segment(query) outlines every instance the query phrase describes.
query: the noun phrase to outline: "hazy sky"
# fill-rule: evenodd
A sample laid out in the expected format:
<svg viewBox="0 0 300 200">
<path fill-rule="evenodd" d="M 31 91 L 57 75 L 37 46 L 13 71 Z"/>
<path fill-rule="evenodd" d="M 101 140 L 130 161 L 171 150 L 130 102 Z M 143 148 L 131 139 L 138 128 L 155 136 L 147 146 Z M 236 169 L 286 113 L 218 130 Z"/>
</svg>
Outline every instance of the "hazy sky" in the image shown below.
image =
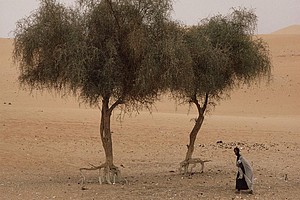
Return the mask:
<svg viewBox="0 0 300 200">
<path fill-rule="evenodd" d="M 300 24 L 300 0 L 175 0 L 173 17 L 176 19 L 180 20 L 188 25 L 195 24 L 201 19 L 218 14 L 226 14 L 230 12 L 232 7 L 238 8 L 239 7 L 244 7 L 254 9 L 256 14 L 258 17 L 258 24 L 257 33 L 269 33 L 288 26 L 296 24 Z M 0 37 L 13 37 L 12 31 L 14 30 L 16 21 L 28 15 L 38 7 L 38 0 L 0 0 Z M 70 5 L 76 0 L 58 0 Z"/>
</svg>

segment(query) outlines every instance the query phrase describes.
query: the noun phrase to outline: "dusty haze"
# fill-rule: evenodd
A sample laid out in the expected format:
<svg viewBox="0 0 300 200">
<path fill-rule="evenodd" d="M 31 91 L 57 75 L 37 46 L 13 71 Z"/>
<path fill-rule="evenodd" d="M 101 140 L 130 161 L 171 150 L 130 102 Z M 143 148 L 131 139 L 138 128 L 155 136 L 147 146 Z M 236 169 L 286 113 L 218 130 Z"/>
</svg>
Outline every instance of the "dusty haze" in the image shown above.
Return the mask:
<svg viewBox="0 0 300 200">
<path fill-rule="evenodd" d="M 230 99 L 221 102 L 206 118 L 196 142 L 194 157 L 213 160 L 206 164 L 203 174 L 197 173 L 189 177 L 183 176 L 178 173 L 179 162 L 184 158 L 188 141 L 188 135 L 193 126 L 194 109 L 189 110 L 189 106 L 177 106 L 166 97 L 162 102 L 158 102 L 152 115 L 147 112 L 142 112 L 138 115 L 127 116 L 120 122 L 120 111 L 116 110 L 112 117 L 113 144 L 115 164 L 121 168 L 123 177 L 129 182 L 123 185 L 98 185 L 96 171 L 87 173 L 88 181 L 87 190 L 82 190 L 78 182 L 80 178 L 79 167 L 88 167 L 90 162 L 96 165 L 104 161 L 104 154 L 99 135 L 99 110 L 80 105 L 71 97 L 63 99 L 56 95 L 35 91 L 31 94 L 19 88 L 17 67 L 12 63 L 11 52 L 13 47 L 11 39 L 0 39 L 0 164 L 0 196 L 2 200 L 25 199 L 297 199 L 300 194 L 300 174 L 299 170 L 300 140 L 300 26 L 291 26 L 268 35 L 260 35 L 270 46 L 273 65 L 273 79 L 267 86 L 264 81 L 249 88 L 245 86 L 233 92 Z M 253 164 L 255 178 L 254 195 L 234 193 L 236 170 L 233 149 L 236 146 L 242 147 L 241 153 Z M 217 145 L 217 141 L 224 142 Z"/>
</svg>

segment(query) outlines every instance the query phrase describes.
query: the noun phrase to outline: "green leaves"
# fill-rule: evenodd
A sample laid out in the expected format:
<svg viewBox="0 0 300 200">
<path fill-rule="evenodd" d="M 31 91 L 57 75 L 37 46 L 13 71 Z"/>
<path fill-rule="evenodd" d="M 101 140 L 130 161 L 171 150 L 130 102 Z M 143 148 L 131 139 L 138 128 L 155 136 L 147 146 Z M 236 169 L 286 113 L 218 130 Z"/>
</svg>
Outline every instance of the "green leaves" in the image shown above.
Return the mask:
<svg viewBox="0 0 300 200">
<path fill-rule="evenodd" d="M 15 44 L 14 55 L 15 61 L 19 62 L 21 74 L 19 78 L 21 83 L 32 89 L 36 88 L 53 90 L 78 95 L 85 102 L 96 105 L 104 98 L 125 100 L 128 105 L 140 103 L 153 103 L 159 91 L 164 90 L 166 86 L 162 83 L 162 79 L 173 54 L 169 53 L 172 48 L 168 38 L 168 28 L 171 5 L 169 0 L 142 1 L 138 0 L 120 0 L 116 1 L 106 0 L 80 0 L 75 8 L 67 8 L 54 0 L 42 0 L 39 9 L 28 18 L 19 21 L 15 34 Z"/>
<path fill-rule="evenodd" d="M 187 28 L 184 40 L 190 54 L 192 60 L 193 76 L 188 76 L 190 84 L 185 86 L 187 89 L 185 93 L 187 99 L 192 98 L 195 94 L 199 99 L 204 99 L 205 95 L 209 95 L 211 102 L 215 100 L 219 100 L 236 86 L 240 83 L 249 83 L 263 77 L 269 77 L 271 65 L 267 45 L 260 39 L 258 39 L 253 35 L 256 24 L 256 16 L 252 11 L 248 11 L 244 9 L 236 10 L 234 9 L 232 13 L 226 16 L 218 15 L 201 21 L 198 25 Z"/>
<path fill-rule="evenodd" d="M 171 20 L 170 13 L 172 6 L 172 0 L 119 0 L 115 1 L 107 0 L 79 0 L 76 7 L 68 8 L 54 0 L 41 0 L 40 8 L 30 16 L 19 21 L 15 33 L 14 60 L 20 64 L 20 83 L 27 86 L 31 89 L 45 89 L 77 95 L 85 102 L 96 106 L 104 97 L 115 101 L 120 99 L 127 105 L 148 105 L 154 103 L 161 93 L 171 91 L 176 96 L 182 99 L 189 99 L 194 96 L 203 97 L 208 94 L 218 100 L 224 92 L 229 91 L 239 82 L 249 82 L 270 74 L 270 63 L 268 49 L 265 43 L 260 39 L 253 36 L 257 18 L 253 12 L 242 9 L 234 9 L 232 13 L 226 16 L 218 15 L 201 21 L 197 26 L 187 27 Z"/>
</svg>

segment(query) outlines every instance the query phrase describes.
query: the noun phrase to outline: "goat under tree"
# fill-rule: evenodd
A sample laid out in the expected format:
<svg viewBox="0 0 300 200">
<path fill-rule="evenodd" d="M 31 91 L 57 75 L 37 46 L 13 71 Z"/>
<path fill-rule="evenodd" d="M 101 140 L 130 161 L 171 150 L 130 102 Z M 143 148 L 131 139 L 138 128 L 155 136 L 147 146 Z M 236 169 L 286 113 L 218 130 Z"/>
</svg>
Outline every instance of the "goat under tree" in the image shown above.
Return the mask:
<svg viewBox="0 0 300 200">
<path fill-rule="evenodd" d="M 40 7 L 30 16 L 19 21 L 15 30 L 14 51 L 14 59 L 20 66 L 20 72 L 19 80 L 22 85 L 32 90 L 36 89 L 54 91 L 65 96 L 66 94 L 76 96 L 82 101 L 92 106 L 99 106 L 101 111 L 100 134 L 105 156 L 105 162 L 99 166 L 93 166 L 89 168 L 81 168 L 81 170 L 104 170 L 99 180 L 104 183 L 112 183 L 120 180 L 120 171 L 114 163 L 111 129 L 111 116 L 115 108 L 122 104 L 128 112 L 144 107 L 150 107 L 158 97 L 159 92 L 164 90 L 165 84 L 160 83 L 171 65 L 177 65 L 180 61 L 176 59 L 173 53 L 176 49 L 177 40 L 174 36 L 177 24 L 170 20 L 171 0 L 78 0 L 73 7 L 68 7 L 54 0 L 40 0 Z"/>
<path fill-rule="evenodd" d="M 171 81 L 170 87 L 175 97 L 182 101 L 186 101 L 195 105 L 198 112 L 198 116 L 195 121 L 195 124 L 190 134 L 188 147 L 185 158 L 180 164 L 183 173 L 188 173 L 189 164 L 193 164 L 197 161 L 202 164 L 202 169 L 206 161 L 198 158 L 192 158 L 197 135 L 200 130 L 204 120 L 205 114 L 209 105 L 215 105 L 217 101 L 229 96 L 229 92 L 241 84 L 249 84 L 266 77 L 268 81 L 271 74 L 271 65 L 268 47 L 266 43 L 260 38 L 254 35 L 257 17 L 251 10 L 241 9 L 233 9 L 232 13 L 225 16 L 219 15 L 202 20 L 199 24 L 194 26 L 185 28 L 185 33 L 184 42 L 190 53 L 190 66 L 184 71 L 191 71 L 191 73 L 182 73 L 176 80 Z"/>
</svg>

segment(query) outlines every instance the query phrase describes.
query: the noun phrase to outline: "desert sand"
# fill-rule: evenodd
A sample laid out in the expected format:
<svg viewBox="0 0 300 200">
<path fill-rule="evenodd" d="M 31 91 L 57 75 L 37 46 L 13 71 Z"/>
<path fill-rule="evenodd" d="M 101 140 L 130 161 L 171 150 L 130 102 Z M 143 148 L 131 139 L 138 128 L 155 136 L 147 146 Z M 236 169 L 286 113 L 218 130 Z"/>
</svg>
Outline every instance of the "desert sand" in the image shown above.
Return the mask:
<svg viewBox="0 0 300 200">
<path fill-rule="evenodd" d="M 112 117 L 113 144 L 115 164 L 120 167 L 123 177 L 127 180 L 127 184 L 99 185 L 97 171 L 86 172 L 87 179 L 86 190 L 81 190 L 79 167 L 88 167 L 89 163 L 97 165 L 104 161 L 104 154 L 99 134 L 99 109 L 81 105 L 72 97 L 62 98 L 58 95 L 37 91 L 30 92 L 20 88 L 17 80 L 18 74 L 17 66 L 12 62 L 11 54 L 13 47 L 13 39 L 0 39 L 0 200 L 29 199 L 89 199 L 212 199 L 299 199 L 300 193 L 300 89 L 300 26 L 292 26 L 267 35 L 260 35 L 270 46 L 273 66 L 271 83 L 263 81 L 250 87 L 244 86 L 232 92 L 230 98 L 222 101 L 207 115 L 196 142 L 194 157 L 213 160 L 205 164 L 204 173 L 199 173 L 200 166 L 192 176 L 183 176 L 178 172 L 179 164 L 185 156 L 189 133 L 193 126 L 196 111 L 187 105 L 178 106 L 166 97 L 158 103 L 151 114 L 147 111 L 120 118 L 120 110 L 116 110 Z M 245 193 L 238 194 L 234 193 L 236 170 L 233 148 L 237 146 L 241 148 L 241 153 L 252 163 L 255 179 L 253 196 Z"/>
</svg>

